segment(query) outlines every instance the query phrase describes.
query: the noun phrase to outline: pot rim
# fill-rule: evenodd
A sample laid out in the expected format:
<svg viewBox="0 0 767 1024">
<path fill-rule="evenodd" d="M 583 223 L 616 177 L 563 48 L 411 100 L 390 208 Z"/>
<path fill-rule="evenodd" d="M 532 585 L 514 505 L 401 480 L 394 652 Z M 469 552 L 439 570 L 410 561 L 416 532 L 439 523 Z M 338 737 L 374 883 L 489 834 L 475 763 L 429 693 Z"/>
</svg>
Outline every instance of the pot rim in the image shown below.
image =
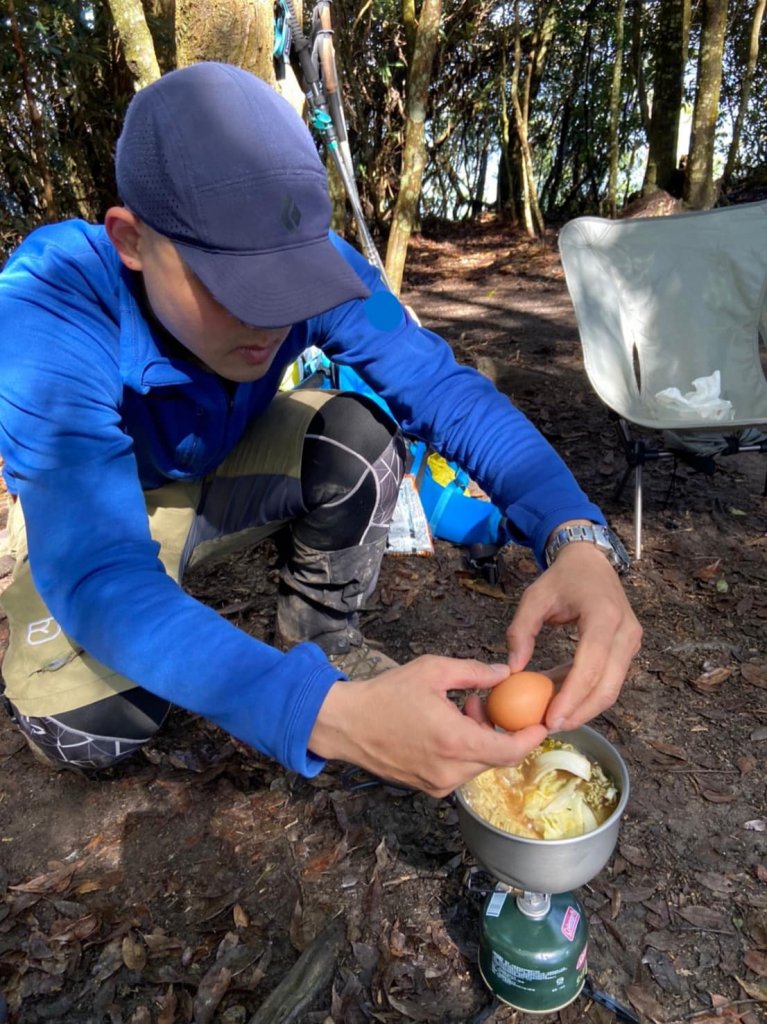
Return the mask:
<svg viewBox="0 0 767 1024">
<path fill-rule="evenodd" d="M 621 778 L 615 781 L 620 790 L 620 798 L 617 806 L 608 818 L 595 829 L 577 836 L 558 839 L 538 839 L 514 834 L 495 826 L 476 812 L 469 804 L 460 787 L 454 791 L 459 806 L 476 822 L 482 827 L 495 834 L 502 839 L 535 847 L 550 848 L 590 841 L 616 824 L 623 815 L 630 793 L 630 782 L 627 767 L 623 758 L 614 745 L 592 727 L 585 725 L 569 730 L 565 730 L 552 734 L 552 738 L 582 733 L 590 734 L 609 747 L 619 766 Z M 587 756 L 599 761 L 598 757 L 589 753 Z M 599 762 L 604 771 L 604 765 Z"/>
</svg>

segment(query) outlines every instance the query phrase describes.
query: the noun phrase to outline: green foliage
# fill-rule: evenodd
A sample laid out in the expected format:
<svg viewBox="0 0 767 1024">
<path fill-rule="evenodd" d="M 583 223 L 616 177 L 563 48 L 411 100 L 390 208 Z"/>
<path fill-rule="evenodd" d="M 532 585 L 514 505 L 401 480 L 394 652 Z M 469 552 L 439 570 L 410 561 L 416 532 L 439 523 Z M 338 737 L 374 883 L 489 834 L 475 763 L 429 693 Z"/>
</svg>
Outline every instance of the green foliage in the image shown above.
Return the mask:
<svg viewBox="0 0 767 1024">
<path fill-rule="evenodd" d="M 121 59 L 108 6 L 98 1 L 60 0 L 49 3 L 16 3 L 15 18 L 9 13 L 0 22 L 0 250 L 4 256 L 25 233 L 47 220 L 69 217 L 99 218 L 116 197 L 112 164 L 114 146 L 126 103 L 133 91 L 131 79 Z M 35 127 L 33 108 L 39 118 Z"/>
<path fill-rule="evenodd" d="M 486 176 L 495 174 L 501 157 L 500 201 L 516 213 L 520 202 L 519 149 L 510 96 L 517 17 L 521 44 L 519 94 L 529 96 L 528 135 L 539 202 L 547 220 L 558 220 L 587 211 L 604 212 L 609 160 L 609 95 L 615 57 L 615 0 L 444 0 L 441 38 L 434 69 L 426 127 L 429 152 L 421 201 L 422 216 L 456 219 L 474 216 L 483 209 Z M 17 38 L 13 32 L 9 5 L 0 23 L 0 255 L 22 235 L 45 219 L 76 216 L 97 220 L 116 198 L 112 170 L 114 146 L 124 110 L 133 90 L 106 0 L 16 0 Z M 400 0 L 333 0 L 334 37 L 352 151 L 366 217 L 380 241 L 386 233 L 399 182 L 410 55 Z M 642 109 L 651 96 L 661 37 L 661 0 L 627 0 L 619 141 L 622 195 L 642 179 L 641 159 L 646 141 Z M 746 49 L 756 0 L 731 0 L 719 128 L 724 146 L 738 108 Z M 735 176 L 741 180 L 767 159 L 767 25 L 743 129 Z M 174 66 L 172 19 L 164 2 L 146 0 L 147 13 L 163 71 Z M 686 100 L 692 101 L 698 44 L 700 4 L 693 4 Z M 36 132 L 32 121 L 28 89 L 40 116 Z M 502 110 L 508 111 L 508 148 L 504 142 Z M 311 3 L 305 2 L 306 26 L 310 23 Z M 46 180 L 54 203 L 46 204 Z"/>
</svg>

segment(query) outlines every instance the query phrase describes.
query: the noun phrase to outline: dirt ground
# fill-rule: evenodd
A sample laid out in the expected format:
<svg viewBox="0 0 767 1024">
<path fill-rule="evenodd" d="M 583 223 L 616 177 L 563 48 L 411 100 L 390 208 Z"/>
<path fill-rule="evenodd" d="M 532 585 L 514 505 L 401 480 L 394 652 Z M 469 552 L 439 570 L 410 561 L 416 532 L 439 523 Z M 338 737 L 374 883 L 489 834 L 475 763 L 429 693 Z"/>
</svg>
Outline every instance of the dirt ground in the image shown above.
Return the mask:
<svg viewBox="0 0 767 1024">
<path fill-rule="evenodd" d="M 84 1024 L 354 1024 L 403 1021 L 491 1024 L 527 1019 L 493 998 L 478 975 L 477 958 L 481 898 L 466 887 L 473 862 L 462 840 L 454 804 L 373 784 L 335 764 L 311 781 L 290 774 L 180 710 L 146 754 L 97 780 L 55 773 L 35 761 L 6 717 L 0 715 L 0 983 L 0 1022 Z M 645 471 L 644 553 L 626 580 L 629 597 L 645 629 L 645 642 L 617 704 L 592 724 L 620 749 L 633 787 L 615 853 L 606 868 L 578 892 L 590 921 L 589 968 L 593 984 L 644 1021 L 754 1023 L 767 1019 L 767 506 L 763 493 L 767 459 L 747 455 L 722 459 L 713 478 L 663 462 Z M 554 238 L 535 244 L 489 222 L 457 234 L 415 239 L 406 295 L 425 324 L 447 336 L 461 359 L 480 365 L 544 431 L 631 548 L 633 537 L 631 484 L 620 498 L 613 494 L 623 464 L 611 421 L 587 384 Z M 400 660 L 426 652 L 502 660 L 505 626 L 535 570 L 525 549 L 506 549 L 494 586 L 468 565 L 462 548 L 438 541 L 433 558 L 387 556 L 376 598 L 365 614 L 365 632 Z M 269 547 L 191 576 L 188 589 L 242 628 L 268 640 L 273 631 L 274 558 Z M 320 961 L 294 981 L 307 995 L 307 1006 L 292 1008 L 273 994 L 282 980 L 296 978 L 298 957 L 319 933 Z M 571 632 L 552 628 L 541 637 L 534 667 L 558 663 L 574 650 Z M 566 1009 L 542 1020 L 605 1022 L 616 1019 L 608 1009 L 582 995 Z"/>
</svg>

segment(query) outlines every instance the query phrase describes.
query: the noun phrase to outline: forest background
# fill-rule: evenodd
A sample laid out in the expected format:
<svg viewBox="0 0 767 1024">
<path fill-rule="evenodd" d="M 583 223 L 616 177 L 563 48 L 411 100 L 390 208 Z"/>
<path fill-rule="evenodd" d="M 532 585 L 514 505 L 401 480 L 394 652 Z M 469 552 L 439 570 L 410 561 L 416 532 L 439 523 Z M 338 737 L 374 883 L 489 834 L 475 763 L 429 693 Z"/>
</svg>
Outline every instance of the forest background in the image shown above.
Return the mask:
<svg viewBox="0 0 767 1024">
<path fill-rule="evenodd" d="M 332 0 L 333 39 L 362 208 L 385 258 L 390 283 L 399 291 L 410 235 L 437 220 L 464 221 L 489 211 L 532 236 L 583 212 L 617 215 L 630 199 L 663 189 L 692 209 L 703 209 L 767 184 L 767 82 L 764 34 L 765 0 L 453 0 Z M 269 0 L 4 0 L 0 28 L 0 256 L 5 256 L 33 226 L 69 216 L 97 222 L 117 198 L 112 167 L 114 147 L 124 111 L 134 91 L 168 70 L 204 59 L 224 60 L 245 67 L 283 89 L 301 72 L 295 60 L 275 61 L 275 18 L 286 8 Z M 340 184 L 330 167 L 337 228 L 355 240 Z M 310 35 L 311 12 L 292 0 L 294 13 Z"/>
</svg>

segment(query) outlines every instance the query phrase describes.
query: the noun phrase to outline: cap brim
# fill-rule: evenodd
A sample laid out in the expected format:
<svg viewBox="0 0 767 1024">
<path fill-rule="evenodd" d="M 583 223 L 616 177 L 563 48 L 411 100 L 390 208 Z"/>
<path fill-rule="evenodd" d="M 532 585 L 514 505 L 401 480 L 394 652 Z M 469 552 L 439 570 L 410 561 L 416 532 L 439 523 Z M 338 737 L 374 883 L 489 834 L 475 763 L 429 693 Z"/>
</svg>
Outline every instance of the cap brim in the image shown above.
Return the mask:
<svg viewBox="0 0 767 1024">
<path fill-rule="evenodd" d="M 267 328 L 290 326 L 356 298 L 365 298 L 370 295 L 370 290 L 350 267 L 327 237 L 310 244 L 269 253 L 236 254 L 206 251 L 177 241 L 173 242 L 185 262 L 221 305 L 235 317 L 251 326 Z"/>
</svg>

